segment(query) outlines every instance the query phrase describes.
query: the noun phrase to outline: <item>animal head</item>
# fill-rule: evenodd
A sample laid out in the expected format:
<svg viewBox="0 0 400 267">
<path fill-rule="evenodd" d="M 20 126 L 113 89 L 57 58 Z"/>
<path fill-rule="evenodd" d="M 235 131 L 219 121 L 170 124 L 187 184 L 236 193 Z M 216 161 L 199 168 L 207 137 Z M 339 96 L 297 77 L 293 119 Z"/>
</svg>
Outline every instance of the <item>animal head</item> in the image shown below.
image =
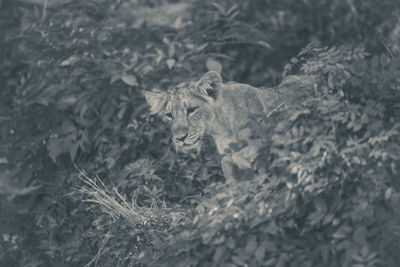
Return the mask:
<svg viewBox="0 0 400 267">
<path fill-rule="evenodd" d="M 179 152 L 187 153 L 193 151 L 199 152 L 201 147 L 202 141 L 204 136 L 207 132 L 208 127 L 213 118 L 213 105 L 218 96 L 218 90 L 222 83 L 221 77 L 217 72 L 211 71 L 203 76 L 199 81 L 184 82 L 170 89 L 166 92 L 146 92 L 145 97 L 150 107 L 152 113 L 160 116 L 171 125 L 171 128 L 175 149 Z"/>
</svg>

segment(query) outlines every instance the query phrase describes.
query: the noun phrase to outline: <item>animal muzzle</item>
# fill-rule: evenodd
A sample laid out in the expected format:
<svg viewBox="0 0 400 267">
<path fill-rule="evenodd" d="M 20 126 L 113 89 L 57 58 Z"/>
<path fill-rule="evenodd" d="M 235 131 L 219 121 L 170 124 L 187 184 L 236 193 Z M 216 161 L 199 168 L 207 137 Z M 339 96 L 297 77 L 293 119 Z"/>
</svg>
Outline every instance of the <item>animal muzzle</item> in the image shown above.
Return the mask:
<svg viewBox="0 0 400 267">
<path fill-rule="evenodd" d="M 176 152 L 186 154 L 195 152 L 199 153 L 201 144 L 200 145 L 200 140 L 198 137 L 194 136 L 190 137 L 187 135 L 184 136 L 186 137 L 174 137 L 173 139 Z"/>
</svg>

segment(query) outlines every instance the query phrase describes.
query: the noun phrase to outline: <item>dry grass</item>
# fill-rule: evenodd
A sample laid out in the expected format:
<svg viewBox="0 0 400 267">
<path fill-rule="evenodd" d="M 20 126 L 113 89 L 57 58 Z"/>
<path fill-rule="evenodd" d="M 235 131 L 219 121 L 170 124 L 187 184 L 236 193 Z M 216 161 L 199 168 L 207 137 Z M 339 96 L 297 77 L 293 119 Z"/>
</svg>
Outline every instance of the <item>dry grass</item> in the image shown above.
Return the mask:
<svg viewBox="0 0 400 267">
<path fill-rule="evenodd" d="M 78 192 L 83 195 L 83 201 L 92 204 L 94 208 L 98 208 L 106 215 L 110 218 L 111 223 L 119 223 L 128 224 L 131 229 L 140 229 L 142 233 L 145 233 L 147 242 L 160 241 L 159 247 L 153 247 L 154 251 L 162 251 L 168 243 L 168 232 L 172 230 L 181 229 L 185 227 L 191 216 L 191 209 L 186 209 L 178 206 L 168 207 L 164 201 L 155 202 L 148 206 L 139 205 L 134 196 L 130 202 L 126 197 L 122 195 L 114 185 L 106 186 L 99 177 L 91 178 L 83 171 L 77 167 L 79 173 L 78 177 L 83 185 L 77 188 Z M 100 244 L 97 253 L 85 266 L 97 266 L 100 257 L 108 250 L 112 243 L 111 239 L 117 233 L 108 230 Z M 136 253 L 132 254 L 131 259 L 133 261 L 139 260 L 147 254 L 140 248 Z M 153 252 L 156 256 L 151 260 L 155 262 L 162 253 L 157 252 Z"/>
<path fill-rule="evenodd" d="M 103 183 L 99 177 L 91 178 L 84 172 L 78 168 L 79 172 L 79 179 L 83 182 L 82 186 L 78 187 L 78 192 L 86 196 L 83 201 L 91 203 L 96 207 L 99 208 L 114 221 L 125 219 L 132 225 L 151 225 L 159 229 L 157 226 L 162 226 L 163 229 L 167 224 L 171 227 L 175 227 L 181 223 L 188 215 L 187 210 L 175 207 L 168 207 L 165 202 L 154 203 L 149 206 L 139 206 L 135 198 L 130 201 L 118 191 L 116 187 L 113 184 L 110 189 Z"/>
</svg>

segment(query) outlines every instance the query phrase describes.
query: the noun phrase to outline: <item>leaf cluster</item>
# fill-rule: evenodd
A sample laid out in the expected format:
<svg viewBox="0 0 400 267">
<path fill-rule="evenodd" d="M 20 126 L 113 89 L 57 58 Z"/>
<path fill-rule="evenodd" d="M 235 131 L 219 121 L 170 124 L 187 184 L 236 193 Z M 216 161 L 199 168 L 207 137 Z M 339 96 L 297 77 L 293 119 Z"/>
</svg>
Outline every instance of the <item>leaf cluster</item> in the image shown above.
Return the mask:
<svg viewBox="0 0 400 267">
<path fill-rule="evenodd" d="M 393 264 L 397 261 L 398 237 L 398 165 L 399 60 L 377 53 L 376 39 L 388 40 L 395 36 L 398 13 L 398 1 L 383 0 L 378 10 L 372 0 L 356 5 L 351 1 L 234 1 L 145 1 L 100 0 L 96 1 L 68 1 L 46 7 L 38 5 L 4 0 L 0 8 L 1 53 L 0 128 L 0 265 L 9 266 L 116 266 L 194 265 L 215 264 L 284 266 L 292 262 L 301 266 L 357 264 Z M 256 85 L 275 85 L 280 83 L 283 69 L 283 84 L 290 88 L 290 74 L 299 75 L 306 81 L 318 77 L 315 88 L 302 87 L 307 93 L 268 118 L 275 123 L 265 147 L 260 151 L 260 177 L 229 188 L 214 182 L 223 180 L 216 154 L 212 146 L 198 159 L 180 157 L 171 151 L 170 131 L 165 124 L 149 115 L 142 92 L 154 89 L 164 90 L 184 80 L 198 79 L 206 70 L 221 70 L 224 80 L 235 80 Z M 330 47 L 337 43 L 352 43 L 353 47 L 341 46 L 330 49 L 309 48 L 294 56 L 311 41 Z M 86 179 L 79 179 L 76 166 L 85 171 Z M 396 50 L 396 43 L 387 47 Z"/>
</svg>

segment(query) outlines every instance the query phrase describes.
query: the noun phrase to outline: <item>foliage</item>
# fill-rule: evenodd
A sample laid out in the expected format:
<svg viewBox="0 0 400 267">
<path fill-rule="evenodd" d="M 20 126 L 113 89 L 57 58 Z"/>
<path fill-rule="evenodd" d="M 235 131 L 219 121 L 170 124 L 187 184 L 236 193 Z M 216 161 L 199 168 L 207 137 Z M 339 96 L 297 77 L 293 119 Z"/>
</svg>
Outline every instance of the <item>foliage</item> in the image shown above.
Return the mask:
<svg viewBox="0 0 400 267">
<path fill-rule="evenodd" d="M 300 69 L 309 76 L 316 74 L 323 78 L 314 90 L 314 95 L 303 102 L 298 110 L 284 109 L 285 118 L 275 128 L 269 148 L 273 156 L 267 167 L 267 176 L 263 175 L 252 181 L 246 181 L 230 187 L 218 185 L 210 189 L 208 196 L 198 203 L 190 230 L 171 237 L 173 245 L 185 250 L 180 253 L 182 266 L 194 266 L 206 264 L 230 266 L 397 266 L 399 212 L 397 203 L 399 183 L 397 179 L 399 170 L 399 110 L 398 102 L 400 95 L 398 74 L 400 61 L 391 59 L 385 55 L 368 57 L 363 50 L 346 47 L 328 49 L 312 49 Z"/>
<path fill-rule="evenodd" d="M 9 266 L 176 266 L 214 265 L 327 266 L 396 266 L 399 241 L 399 185 L 396 179 L 399 171 L 399 60 L 383 54 L 375 40 L 380 39 L 388 54 L 392 45 L 384 42 L 396 27 L 399 7 L 397 1 L 380 1 L 380 8 L 371 0 L 360 3 L 352 1 L 251 1 L 134 1 L 99 0 L 95 1 L 72 1 L 49 8 L 12 1 L 0 1 L 1 56 L 0 75 L 3 82 L 0 94 L 0 265 Z M 183 80 L 196 79 L 209 69 L 222 70 L 223 80 L 237 80 L 255 85 L 277 85 L 282 75 L 295 74 L 305 78 L 318 77 L 318 82 L 309 98 L 299 100 L 294 106 L 284 108 L 270 119 L 278 122 L 260 156 L 265 173 L 255 179 L 227 187 L 223 184 L 217 156 L 211 147 L 198 159 L 179 157 L 171 151 L 169 130 L 160 120 L 149 116 L 142 92 L 155 88 L 164 89 Z M 296 57 L 296 53 L 311 41 L 318 47 L 344 43 L 353 45 L 319 49 L 309 46 Z M 160 10 L 165 11 L 163 24 L 150 20 Z M 182 9 L 177 17 L 172 11 L 178 7 Z"/>
</svg>

